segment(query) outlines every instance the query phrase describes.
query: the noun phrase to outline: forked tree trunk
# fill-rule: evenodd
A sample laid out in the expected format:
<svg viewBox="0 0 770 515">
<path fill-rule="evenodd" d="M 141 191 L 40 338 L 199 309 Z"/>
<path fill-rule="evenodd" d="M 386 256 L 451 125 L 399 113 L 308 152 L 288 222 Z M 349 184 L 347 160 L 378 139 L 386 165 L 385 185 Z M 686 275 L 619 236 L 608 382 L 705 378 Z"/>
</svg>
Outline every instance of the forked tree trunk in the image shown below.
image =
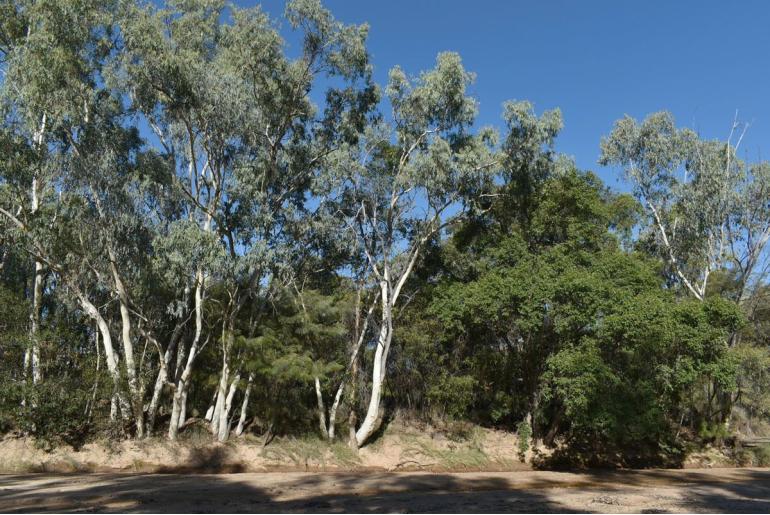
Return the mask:
<svg viewBox="0 0 770 515">
<path fill-rule="evenodd" d="M 237 387 L 240 380 L 240 373 L 237 372 L 230 385 L 220 418 L 217 439 L 221 442 L 227 441 L 230 431 L 230 414 L 234 397 L 237 390 Z"/>
<path fill-rule="evenodd" d="M 203 306 L 205 282 L 205 278 L 202 269 L 198 269 L 196 276 L 195 302 L 194 306 L 195 318 L 195 332 L 191 346 L 188 353 L 184 368 L 177 381 L 172 401 L 172 412 L 169 424 L 168 437 L 172 441 L 177 439 L 179 427 L 185 420 L 180 420 L 180 416 L 186 416 L 186 400 L 188 387 L 192 372 L 194 362 L 197 356 L 201 336 L 203 327 Z"/>
<path fill-rule="evenodd" d="M 121 415 L 124 420 L 129 420 L 131 417 L 131 410 L 129 404 L 122 395 L 120 381 L 120 373 L 118 367 L 118 359 L 113 346 L 109 327 L 106 321 L 101 315 L 95 305 L 88 300 L 82 292 L 76 290 L 76 293 L 84 310 L 96 323 L 100 333 L 105 353 L 105 359 L 108 371 L 113 383 L 113 400 L 117 404 L 111 408 L 111 416 L 115 416 L 119 406 Z"/>
</svg>

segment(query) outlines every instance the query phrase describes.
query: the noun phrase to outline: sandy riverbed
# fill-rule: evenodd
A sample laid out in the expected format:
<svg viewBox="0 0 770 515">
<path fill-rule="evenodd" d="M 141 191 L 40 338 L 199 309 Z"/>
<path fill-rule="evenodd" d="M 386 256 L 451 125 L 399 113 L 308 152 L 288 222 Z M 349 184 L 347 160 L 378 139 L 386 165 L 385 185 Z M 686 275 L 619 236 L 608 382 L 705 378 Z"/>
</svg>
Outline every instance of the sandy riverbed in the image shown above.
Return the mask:
<svg viewBox="0 0 770 515">
<path fill-rule="evenodd" d="M 672 512 L 770 512 L 770 469 L 691 469 L 577 473 L 534 471 L 492 473 L 262 473 L 196 475 L 102 474 L 82 474 L 62 475 L 36 474 L 0 476 L 0 512 L 52 511 L 145 512 L 514 512 L 633 512 L 651 513 Z"/>
</svg>

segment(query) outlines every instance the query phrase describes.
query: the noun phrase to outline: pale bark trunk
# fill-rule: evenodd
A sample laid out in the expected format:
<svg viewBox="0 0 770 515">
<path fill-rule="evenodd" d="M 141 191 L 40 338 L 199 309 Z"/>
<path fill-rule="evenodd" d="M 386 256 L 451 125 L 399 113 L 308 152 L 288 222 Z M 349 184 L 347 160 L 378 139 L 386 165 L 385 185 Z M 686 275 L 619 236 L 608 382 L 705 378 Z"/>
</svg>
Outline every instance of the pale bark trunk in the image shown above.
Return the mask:
<svg viewBox="0 0 770 515">
<path fill-rule="evenodd" d="M 327 427 L 325 418 L 326 416 L 326 412 L 319 378 L 315 375 L 314 380 L 315 391 L 317 402 L 317 407 L 319 422 L 319 428 L 323 437 L 327 437 Z"/>
<path fill-rule="evenodd" d="M 356 440 L 358 447 L 362 446 L 371 435 L 376 431 L 381 420 L 380 413 L 380 405 L 382 390 L 387 364 L 387 360 L 392 334 L 391 301 L 389 294 L 389 287 L 386 275 L 386 280 L 381 281 L 382 313 L 381 326 L 374 358 L 372 377 L 372 390 L 367 412 L 361 426 L 356 433 Z"/>
<path fill-rule="evenodd" d="M 356 433 L 357 446 L 361 447 L 372 434 L 377 430 L 380 419 L 380 404 L 384 379 L 384 369 L 386 365 L 386 360 L 385 345 L 389 345 L 389 334 L 382 335 L 378 342 L 374 358 L 372 380 L 372 387 L 370 399 L 365 417 L 360 427 Z"/>
<path fill-rule="evenodd" d="M 220 418 L 218 435 L 218 439 L 221 443 L 227 441 L 230 431 L 230 413 L 232 406 L 232 402 L 237 389 L 238 384 L 240 380 L 240 373 L 237 372 L 231 383 L 229 389 L 222 412 L 220 414 Z"/>
<path fill-rule="evenodd" d="M 95 305 L 88 300 L 82 293 L 77 292 L 81 305 L 86 313 L 95 321 L 102 338 L 102 342 L 105 353 L 105 360 L 109 374 L 112 379 L 115 390 L 119 393 L 120 387 L 120 376 L 118 368 L 118 359 L 113 346 L 109 327 L 105 319 L 101 315 Z"/>
<path fill-rule="evenodd" d="M 97 355 L 94 384 L 92 390 L 92 394 L 86 409 L 85 413 L 87 421 L 90 421 L 94 405 L 96 401 L 97 397 L 101 359 L 101 355 L 99 341 L 99 332 L 98 329 L 94 332 L 95 348 Z"/>
<path fill-rule="evenodd" d="M 240 415 L 238 424 L 235 432 L 236 436 L 240 436 L 243 434 L 247 413 L 251 390 L 252 389 L 254 376 L 253 374 L 249 374 L 247 382 L 241 407 Z"/>
<path fill-rule="evenodd" d="M 180 427 L 184 425 L 187 419 L 186 413 L 187 407 L 188 390 L 186 389 L 182 394 L 181 398 L 179 402 L 180 405 L 178 419 L 178 424 Z"/>
<path fill-rule="evenodd" d="M 31 367 L 33 384 L 38 384 L 42 378 L 40 359 L 40 344 L 39 337 L 44 275 L 44 265 L 40 260 L 35 259 L 34 268 L 32 310 L 30 314 L 30 343 L 29 356 L 25 355 L 25 372 L 27 368 L 27 362 Z M 39 211 L 43 185 L 41 179 L 37 174 L 33 175 L 31 190 L 31 203 L 30 210 L 32 217 Z M 33 139 L 34 144 L 37 149 L 42 148 L 47 118 L 43 113 L 40 126 L 35 132 Z"/>
<path fill-rule="evenodd" d="M 164 385 L 167 383 L 168 377 L 167 368 L 165 364 L 162 356 L 160 360 L 161 364 L 153 390 L 153 394 L 147 411 L 146 428 L 145 435 L 149 437 L 152 433 L 154 429 L 155 421 Z"/>
<path fill-rule="evenodd" d="M 34 270 L 32 311 L 30 315 L 30 337 L 31 348 L 28 350 L 29 354 L 29 362 L 31 366 L 33 384 L 36 385 L 42 380 L 42 374 L 40 360 L 40 342 L 39 337 L 44 277 L 43 263 L 36 260 Z M 27 360 L 25 355 L 25 362 Z"/>
<path fill-rule="evenodd" d="M 357 400 L 358 372 L 358 366 L 359 360 L 357 354 L 352 361 L 350 384 L 351 385 L 350 392 L 349 409 L 348 420 L 349 438 L 348 443 L 350 447 L 356 450 L 358 449 L 358 442 L 356 438 L 357 418 L 356 408 Z"/>
<path fill-rule="evenodd" d="M 219 434 L 219 427 L 222 413 L 226 401 L 227 389 L 229 378 L 229 368 L 225 360 L 222 367 L 222 370 L 220 374 L 220 380 L 217 389 L 217 398 L 212 416 L 210 427 L 212 434 L 217 438 Z"/>
<path fill-rule="evenodd" d="M 205 281 L 203 272 L 200 268 L 196 274 L 195 309 L 195 332 L 192 343 L 187 358 L 184 369 L 180 375 L 176 385 L 172 402 L 172 413 L 169 425 L 168 438 L 171 440 L 176 440 L 178 436 L 179 425 L 184 421 L 180 421 L 180 416 L 186 409 L 186 397 L 188 385 L 192 372 L 194 360 L 197 356 L 198 348 L 202 332 L 202 327 L 203 305 Z"/>
<path fill-rule="evenodd" d="M 328 429 L 327 433 L 329 441 L 333 441 L 335 437 L 335 432 L 336 416 L 339 405 L 341 400 L 345 384 L 344 380 L 339 386 L 332 405 L 329 411 L 329 416 Z"/>
<path fill-rule="evenodd" d="M 137 438 L 143 438 L 144 434 L 143 391 L 138 380 L 134 355 L 133 343 L 131 339 L 131 323 L 129 311 L 127 305 L 121 301 L 120 308 L 122 327 L 122 339 L 124 354 L 125 369 L 127 374 L 129 390 L 132 399 L 132 403 Z"/>
<path fill-rule="evenodd" d="M 216 388 L 209 407 L 205 413 L 204 420 L 211 422 L 213 418 L 213 414 L 215 407 L 219 394 L 219 390 L 220 389 Z"/>
</svg>

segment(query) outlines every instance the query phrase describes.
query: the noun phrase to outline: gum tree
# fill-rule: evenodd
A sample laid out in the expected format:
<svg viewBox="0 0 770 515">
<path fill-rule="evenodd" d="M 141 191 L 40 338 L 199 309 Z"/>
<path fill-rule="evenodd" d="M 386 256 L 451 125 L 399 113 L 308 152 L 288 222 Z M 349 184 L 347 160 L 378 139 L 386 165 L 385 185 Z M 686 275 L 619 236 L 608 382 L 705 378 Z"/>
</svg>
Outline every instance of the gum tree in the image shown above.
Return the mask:
<svg viewBox="0 0 770 515">
<path fill-rule="evenodd" d="M 371 124 L 358 144 L 330 161 L 330 168 L 341 180 L 340 190 L 335 198 L 342 199 L 339 213 L 366 258 L 368 273 L 377 285 L 380 315 L 373 360 L 371 391 L 366 415 L 356 433 L 356 445 L 362 446 L 377 429 L 381 418 L 380 407 L 387 370 L 397 306 L 417 262 L 431 240 L 441 235 L 442 229 L 474 207 L 474 202 L 490 184 L 495 158 L 491 149 L 496 139 L 492 130 L 482 130 L 476 135 L 469 130 L 476 116 L 476 102 L 465 92 L 474 77 L 464 69 L 458 55 L 444 52 L 438 56 L 435 68 L 411 79 L 398 67 L 391 71 L 386 93 L 392 109 L 390 121 L 378 120 Z"/>
</svg>

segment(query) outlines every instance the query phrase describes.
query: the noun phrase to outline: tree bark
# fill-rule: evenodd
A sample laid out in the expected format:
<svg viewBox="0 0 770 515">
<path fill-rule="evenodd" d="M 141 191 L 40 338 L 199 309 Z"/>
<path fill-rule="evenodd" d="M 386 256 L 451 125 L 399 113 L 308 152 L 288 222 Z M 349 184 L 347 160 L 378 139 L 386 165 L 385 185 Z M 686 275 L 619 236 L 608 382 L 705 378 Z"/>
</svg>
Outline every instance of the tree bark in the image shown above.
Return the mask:
<svg viewBox="0 0 770 515">
<path fill-rule="evenodd" d="M 172 412 L 169 424 L 168 437 L 172 441 L 177 439 L 179 427 L 184 420 L 180 421 L 180 415 L 184 415 L 186 411 L 186 398 L 188 385 L 192 372 L 194 361 L 197 356 L 203 325 L 203 306 L 205 282 L 203 270 L 199 268 L 196 274 L 196 284 L 194 309 L 195 315 L 195 333 L 193 339 L 184 368 L 177 381 L 172 402 Z"/>
<path fill-rule="evenodd" d="M 388 354 L 392 337 L 392 306 L 389 291 L 389 284 L 386 276 L 380 285 L 382 298 L 382 309 L 381 326 L 374 358 L 372 377 L 372 389 L 367 412 L 361 426 L 356 433 L 356 440 L 358 447 L 362 446 L 371 435 L 376 431 L 381 420 L 380 411 L 380 404 L 382 393 L 382 388 L 386 371 Z"/>
<path fill-rule="evenodd" d="M 238 384 L 240 380 L 240 373 L 236 373 L 230 385 L 222 412 L 220 414 L 218 437 L 218 441 L 223 442 L 227 441 L 230 431 L 230 414 L 232 406 L 232 402 L 237 389 Z"/>
<path fill-rule="evenodd" d="M 324 401 L 319 378 L 315 375 L 314 380 L 315 391 L 317 402 L 317 410 L 319 421 L 319 428 L 321 432 L 322 437 L 327 437 L 326 413 Z"/>
<path fill-rule="evenodd" d="M 32 294 L 32 310 L 30 314 L 30 342 L 31 348 L 25 352 L 25 373 L 27 369 L 27 364 L 31 365 L 33 385 L 37 385 L 42 379 L 42 375 L 40 359 L 40 342 L 39 338 L 44 276 L 44 263 L 35 258 Z M 33 217 L 39 211 L 43 185 L 41 177 L 36 172 L 32 179 L 30 212 Z M 42 146 L 48 118 L 43 113 L 40 126 L 33 135 L 34 146 L 39 150 Z"/>
<path fill-rule="evenodd" d="M 247 384 L 245 389 L 244 396 L 241 407 L 239 421 L 235 432 L 236 436 L 240 436 L 243 434 L 247 413 L 251 390 L 253 386 L 253 382 L 254 376 L 252 372 L 248 377 Z"/>
</svg>

